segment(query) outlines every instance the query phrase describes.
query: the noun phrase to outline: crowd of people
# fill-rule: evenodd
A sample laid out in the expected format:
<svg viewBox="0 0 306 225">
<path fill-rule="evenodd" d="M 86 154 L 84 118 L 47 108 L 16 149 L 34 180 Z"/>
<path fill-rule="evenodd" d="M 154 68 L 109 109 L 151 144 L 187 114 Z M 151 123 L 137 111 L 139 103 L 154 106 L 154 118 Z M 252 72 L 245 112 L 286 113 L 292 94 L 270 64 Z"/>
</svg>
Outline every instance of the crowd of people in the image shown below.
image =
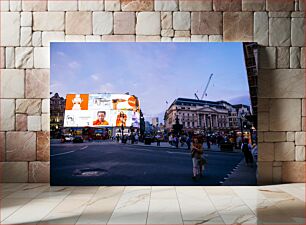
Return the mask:
<svg viewBox="0 0 306 225">
<path fill-rule="evenodd" d="M 220 147 L 221 144 L 226 142 L 235 143 L 235 147 L 241 149 L 242 153 L 243 152 L 246 165 L 252 167 L 257 161 L 257 144 L 251 144 L 250 139 L 246 138 L 239 137 L 234 140 L 230 136 L 224 135 L 216 135 L 206 136 L 199 134 L 188 134 L 176 135 L 172 133 L 168 135 L 156 134 L 155 136 L 151 136 L 152 142 L 156 142 L 159 147 L 161 142 L 168 141 L 169 145 L 177 148 L 186 146 L 188 150 L 190 150 L 192 161 L 192 179 L 196 181 L 203 176 L 205 164 L 207 163 L 207 159 L 205 158 L 203 153 L 204 149 L 204 143 L 206 143 L 207 150 L 212 145 L 217 145 Z M 134 134 L 120 136 L 119 134 L 113 137 L 113 140 L 123 143 L 137 144 L 140 141 L 144 141 L 149 135 L 142 137 L 136 133 L 132 133 Z"/>
</svg>

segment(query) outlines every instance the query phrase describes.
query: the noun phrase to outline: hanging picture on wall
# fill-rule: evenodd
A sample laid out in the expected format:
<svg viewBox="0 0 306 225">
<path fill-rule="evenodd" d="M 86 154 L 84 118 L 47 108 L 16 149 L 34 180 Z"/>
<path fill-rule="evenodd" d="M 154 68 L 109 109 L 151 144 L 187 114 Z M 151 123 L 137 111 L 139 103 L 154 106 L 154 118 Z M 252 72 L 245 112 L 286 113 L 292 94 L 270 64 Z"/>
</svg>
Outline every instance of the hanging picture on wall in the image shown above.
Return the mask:
<svg viewBox="0 0 306 225">
<path fill-rule="evenodd" d="M 252 43 L 68 43 L 51 43 L 51 78 L 50 123 L 51 146 L 50 150 L 51 172 L 51 185 L 101 185 L 105 186 L 148 185 L 172 186 L 187 185 L 256 185 L 257 155 L 257 45 Z"/>
</svg>

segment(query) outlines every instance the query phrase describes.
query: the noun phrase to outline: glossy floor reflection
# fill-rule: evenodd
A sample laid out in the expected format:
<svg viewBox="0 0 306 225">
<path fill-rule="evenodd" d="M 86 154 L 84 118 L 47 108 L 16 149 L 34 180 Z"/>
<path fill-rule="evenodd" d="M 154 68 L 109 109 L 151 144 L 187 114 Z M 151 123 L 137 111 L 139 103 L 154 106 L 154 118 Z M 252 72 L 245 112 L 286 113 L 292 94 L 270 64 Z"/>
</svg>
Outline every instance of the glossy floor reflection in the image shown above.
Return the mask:
<svg viewBox="0 0 306 225">
<path fill-rule="evenodd" d="M 1 184 L 1 224 L 283 224 L 305 224 L 305 184 L 290 184 L 256 187 L 138 187 L 51 187 L 47 184 Z"/>
</svg>

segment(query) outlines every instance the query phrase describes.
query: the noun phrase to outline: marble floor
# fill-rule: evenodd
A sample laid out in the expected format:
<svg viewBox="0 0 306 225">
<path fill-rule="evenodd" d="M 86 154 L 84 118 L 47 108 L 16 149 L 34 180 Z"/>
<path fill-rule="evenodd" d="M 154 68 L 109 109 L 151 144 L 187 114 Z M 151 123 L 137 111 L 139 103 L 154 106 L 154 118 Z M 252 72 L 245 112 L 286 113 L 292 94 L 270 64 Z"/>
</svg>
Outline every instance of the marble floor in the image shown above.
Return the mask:
<svg viewBox="0 0 306 225">
<path fill-rule="evenodd" d="M 305 224 L 305 184 L 287 184 L 271 186 L 247 187 L 158 187 L 135 186 L 123 187 L 51 187 L 47 184 L 1 184 L 1 224 Z"/>
</svg>

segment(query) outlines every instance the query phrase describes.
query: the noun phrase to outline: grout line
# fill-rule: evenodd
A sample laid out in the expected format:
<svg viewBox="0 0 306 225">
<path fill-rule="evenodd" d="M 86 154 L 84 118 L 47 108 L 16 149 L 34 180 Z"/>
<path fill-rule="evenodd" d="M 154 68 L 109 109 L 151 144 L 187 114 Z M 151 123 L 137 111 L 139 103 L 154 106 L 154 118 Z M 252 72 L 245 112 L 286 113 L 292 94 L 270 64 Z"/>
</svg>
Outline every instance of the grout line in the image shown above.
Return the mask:
<svg viewBox="0 0 306 225">
<path fill-rule="evenodd" d="M 124 186 L 124 188 L 119 198 L 118 199 L 116 204 L 115 205 L 113 209 L 113 211 L 111 215 L 108 219 L 106 223 L 107 224 L 109 224 L 110 219 L 111 219 L 118 204 L 120 200 L 123 196 L 124 192 L 125 194 L 126 186 Z"/>
<path fill-rule="evenodd" d="M 152 186 L 151 185 L 150 191 L 149 202 L 148 207 L 146 220 L 146 224 L 148 224 L 148 219 L 150 207 L 151 199 L 152 190 Z"/>
</svg>

